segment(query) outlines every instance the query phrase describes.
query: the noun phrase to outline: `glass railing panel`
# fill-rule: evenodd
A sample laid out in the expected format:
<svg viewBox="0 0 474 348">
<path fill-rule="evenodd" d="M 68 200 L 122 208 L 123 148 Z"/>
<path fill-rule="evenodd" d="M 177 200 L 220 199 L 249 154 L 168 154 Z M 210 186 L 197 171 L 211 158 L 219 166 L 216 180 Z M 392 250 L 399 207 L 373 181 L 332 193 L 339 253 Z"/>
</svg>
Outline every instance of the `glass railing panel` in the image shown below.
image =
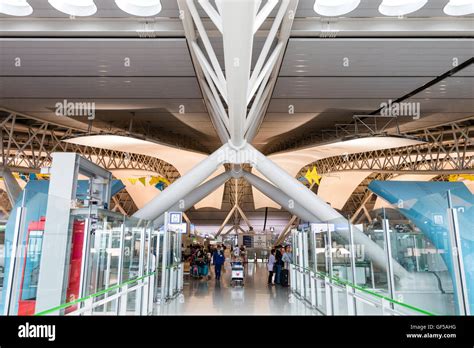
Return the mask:
<svg viewBox="0 0 474 348">
<path fill-rule="evenodd" d="M 359 285 L 370 288 L 373 291 L 385 296 L 389 296 L 389 279 L 387 271 L 387 260 L 385 246 L 385 239 L 383 226 L 384 216 L 385 216 L 382 210 L 372 212 L 375 216 L 370 224 L 360 225 L 354 225 L 354 234 L 361 232 L 370 238 L 361 247 L 363 250 L 362 262 L 359 258 L 356 259 L 356 263 L 358 267 L 356 278 L 360 279 L 363 272 L 366 275 L 364 284 L 358 281 Z M 372 255 L 378 255 L 379 257 L 377 263 Z"/>
<path fill-rule="evenodd" d="M 67 235 L 67 243 L 71 242 L 68 232 L 68 223 L 64 224 L 54 220 L 46 221 L 46 210 L 49 204 L 53 210 L 57 207 L 72 206 L 71 200 L 52 196 L 47 194 L 47 186 L 41 185 L 36 182 L 28 188 L 22 191 L 18 200 L 12 209 L 5 227 L 4 250 L 4 275 L 2 284 L 3 288 L 0 307 L 1 313 L 5 313 L 5 304 L 9 303 L 8 315 L 31 315 L 35 313 L 37 305 L 38 288 L 40 279 L 40 273 L 46 228 L 50 228 L 50 235 Z M 63 272 L 65 277 L 69 278 L 69 268 L 59 248 L 49 248 L 48 251 L 53 258 L 57 253 L 57 258 L 65 261 Z M 14 235 L 18 235 L 18 244 L 14 245 Z M 56 289 L 58 293 L 66 293 L 66 289 Z M 43 286 L 47 280 L 43 279 Z"/>
<path fill-rule="evenodd" d="M 465 302 L 472 316 L 474 313 L 474 197 L 472 185 L 470 185 L 471 189 L 468 189 L 467 182 L 465 180 L 463 184 L 458 187 L 450 189 L 450 206 L 455 212 L 454 218 L 455 226 L 459 231 L 460 253 L 459 263 L 460 273 L 464 275 L 464 279 L 462 279 L 465 285 Z"/>
<path fill-rule="evenodd" d="M 450 270 L 452 266 L 449 232 L 448 202 L 446 193 L 442 192 L 428 195 L 400 199 L 397 205 L 393 205 L 386 209 L 388 222 L 392 257 L 395 263 L 394 269 L 398 263 L 405 272 L 395 277 L 395 289 L 394 300 L 428 310 L 435 313 L 447 315 L 452 315 L 456 314 L 453 281 Z"/>
<path fill-rule="evenodd" d="M 331 247 L 332 275 L 338 278 L 353 282 L 351 267 L 351 260 L 350 233 L 349 224 L 346 218 L 339 218 L 328 221 L 328 224 L 331 231 L 331 240 L 332 244 Z"/>
</svg>

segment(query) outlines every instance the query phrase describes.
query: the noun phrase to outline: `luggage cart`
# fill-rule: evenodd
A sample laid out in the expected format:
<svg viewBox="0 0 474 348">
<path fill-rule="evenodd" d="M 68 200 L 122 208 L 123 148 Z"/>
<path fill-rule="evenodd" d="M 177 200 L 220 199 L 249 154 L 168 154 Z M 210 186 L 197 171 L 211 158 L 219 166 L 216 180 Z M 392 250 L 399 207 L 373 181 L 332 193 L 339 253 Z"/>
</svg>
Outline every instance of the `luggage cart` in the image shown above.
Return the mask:
<svg viewBox="0 0 474 348">
<path fill-rule="evenodd" d="M 231 281 L 231 286 L 233 287 L 238 286 L 243 287 L 244 285 L 244 269 L 243 265 L 241 261 L 236 261 L 231 263 L 232 268 Z"/>
</svg>

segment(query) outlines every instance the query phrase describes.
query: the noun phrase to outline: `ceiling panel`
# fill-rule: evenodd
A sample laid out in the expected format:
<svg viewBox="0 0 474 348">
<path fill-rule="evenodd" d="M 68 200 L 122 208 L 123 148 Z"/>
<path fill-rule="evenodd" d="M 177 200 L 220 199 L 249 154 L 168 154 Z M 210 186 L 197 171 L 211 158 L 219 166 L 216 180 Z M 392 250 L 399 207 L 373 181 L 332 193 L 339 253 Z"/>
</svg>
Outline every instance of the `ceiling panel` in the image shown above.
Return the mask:
<svg viewBox="0 0 474 348">
<path fill-rule="evenodd" d="M 133 99 L 160 98 L 201 98 L 200 90 L 196 79 L 191 77 L 155 77 L 151 78 L 143 77 L 76 77 L 72 78 L 66 77 L 3 77 L 0 86 L 0 98 L 13 98 L 17 97 L 28 98 L 51 98 L 55 99 L 68 98 L 72 99 L 83 98 L 87 98 L 95 100 L 103 98 L 129 98 Z"/>
<path fill-rule="evenodd" d="M 5 76 L 13 75 L 32 76 L 154 76 L 195 76 L 194 70 L 185 39 L 39 39 L 2 39 L 0 43 L 0 75 Z M 17 67 L 16 58 L 20 58 L 21 65 Z"/>
<path fill-rule="evenodd" d="M 365 98 L 369 99 L 386 98 L 395 98 L 407 93 L 428 82 L 431 78 L 425 78 L 403 77 L 405 78 L 389 77 L 382 78 L 374 77 L 358 77 L 356 78 L 348 77 L 280 77 L 277 82 L 273 96 L 275 98 L 316 98 L 320 99 L 343 98 Z"/>
<path fill-rule="evenodd" d="M 414 76 L 438 76 L 454 68 L 455 63 L 460 64 L 472 57 L 474 53 L 474 40 L 470 39 L 365 39 L 342 39 L 332 40 L 312 39 L 290 39 L 281 70 L 280 76 Z M 474 68 L 459 71 L 457 76 L 474 76 Z"/>
</svg>

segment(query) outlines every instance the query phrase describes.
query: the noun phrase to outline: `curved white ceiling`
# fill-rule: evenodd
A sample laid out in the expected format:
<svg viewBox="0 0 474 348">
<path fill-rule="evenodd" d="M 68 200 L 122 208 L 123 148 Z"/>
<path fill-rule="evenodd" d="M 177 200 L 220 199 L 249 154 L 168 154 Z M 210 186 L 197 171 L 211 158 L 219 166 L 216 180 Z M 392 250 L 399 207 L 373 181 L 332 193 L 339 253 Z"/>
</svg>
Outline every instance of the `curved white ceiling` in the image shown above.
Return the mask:
<svg viewBox="0 0 474 348">
<path fill-rule="evenodd" d="M 79 137 L 66 140 L 66 142 L 99 148 L 146 155 L 152 157 L 158 158 L 171 164 L 178 170 L 181 175 L 185 174 L 198 163 L 208 156 L 205 154 L 189 151 L 130 137 L 115 135 L 93 135 Z M 209 207 L 221 209 L 224 185 L 195 205 L 196 210 L 203 207 Z M 209 179 L 218 175 L 225 171 L 222 165 Z"/>
<path fill-rule="evenodd" d="M 323 175 L 318 191 L 318 196 L 330 204 L 333 208 L 342 209 L 354 191 L 365 178 L 371 174 L 371 172 L 361 171 L 351 171 L 349 172 L 342 172 Z"/>
<path fill-rule="evenodd" d="M 121 179 L 127 190 L 127 191 L 132 198 L 137 207 L 140 209 L 147 204 L 150 200 L 159 195 L 161 191 L 153 186 L 144 186 L 139 181 L 134 184 L 125 179 L 142 177 L 148 175 L 156 175 L 156 173 L 152 172 L 132 170 L 124 170 L 120 169 L 118 170 L 111 170 L 112 174 L 118 179 Z"/>
<path fill-rule="evenodd" d="M 340 156 L 346 154 L 351 154 L 376 150 L 380 150 L 407 146 L 421 143 L 420 141 L 395 137 L 369 137 L 356 139 L 309 147 L 297 150 L 278 153 L 269 156 L 270 159 L 280 166 L 293 177 L 296 177 L 301 168 L 315 161 L 325 158 L 335 156 Z M 278 205 L 252 187 L 255 206 L 256 209 L 264 207 L 272 207 L 281 208 Z M 341 203 L 337 200 L 336 205 Z M 363 180 L 361 178 L 357 185 Z M 347 197 L 348 198 L 352 192 L 352 190 Z M 253 172 L 258 175 L 257 171 Z M 351 189 L 348 186 L 347 190 Z"/>
</svg>

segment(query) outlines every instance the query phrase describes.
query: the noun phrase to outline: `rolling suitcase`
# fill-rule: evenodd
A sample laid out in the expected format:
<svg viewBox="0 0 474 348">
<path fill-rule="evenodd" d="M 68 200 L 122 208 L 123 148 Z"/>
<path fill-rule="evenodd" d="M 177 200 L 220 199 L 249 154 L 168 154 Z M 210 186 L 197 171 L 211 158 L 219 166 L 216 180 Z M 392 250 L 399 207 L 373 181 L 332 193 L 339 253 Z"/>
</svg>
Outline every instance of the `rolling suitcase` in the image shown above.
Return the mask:
<svg viewBox="0 0 474 348">
<path fill-rule="evenodd" d="M 207 276 L 208 274 L 209 268 L 208 270 L 208 265 L 206 264 L 207 265 L 200 266 L 200 274 L 203 276 Z"/>
<path fill-rule="evenodd" d="M 289 284 L 289 271 L 286 269 L 282 269 L 281 272 L 280 279 L 281 277 L 280 282 L 282 286 L 287 287 Z"/>
</svg>

